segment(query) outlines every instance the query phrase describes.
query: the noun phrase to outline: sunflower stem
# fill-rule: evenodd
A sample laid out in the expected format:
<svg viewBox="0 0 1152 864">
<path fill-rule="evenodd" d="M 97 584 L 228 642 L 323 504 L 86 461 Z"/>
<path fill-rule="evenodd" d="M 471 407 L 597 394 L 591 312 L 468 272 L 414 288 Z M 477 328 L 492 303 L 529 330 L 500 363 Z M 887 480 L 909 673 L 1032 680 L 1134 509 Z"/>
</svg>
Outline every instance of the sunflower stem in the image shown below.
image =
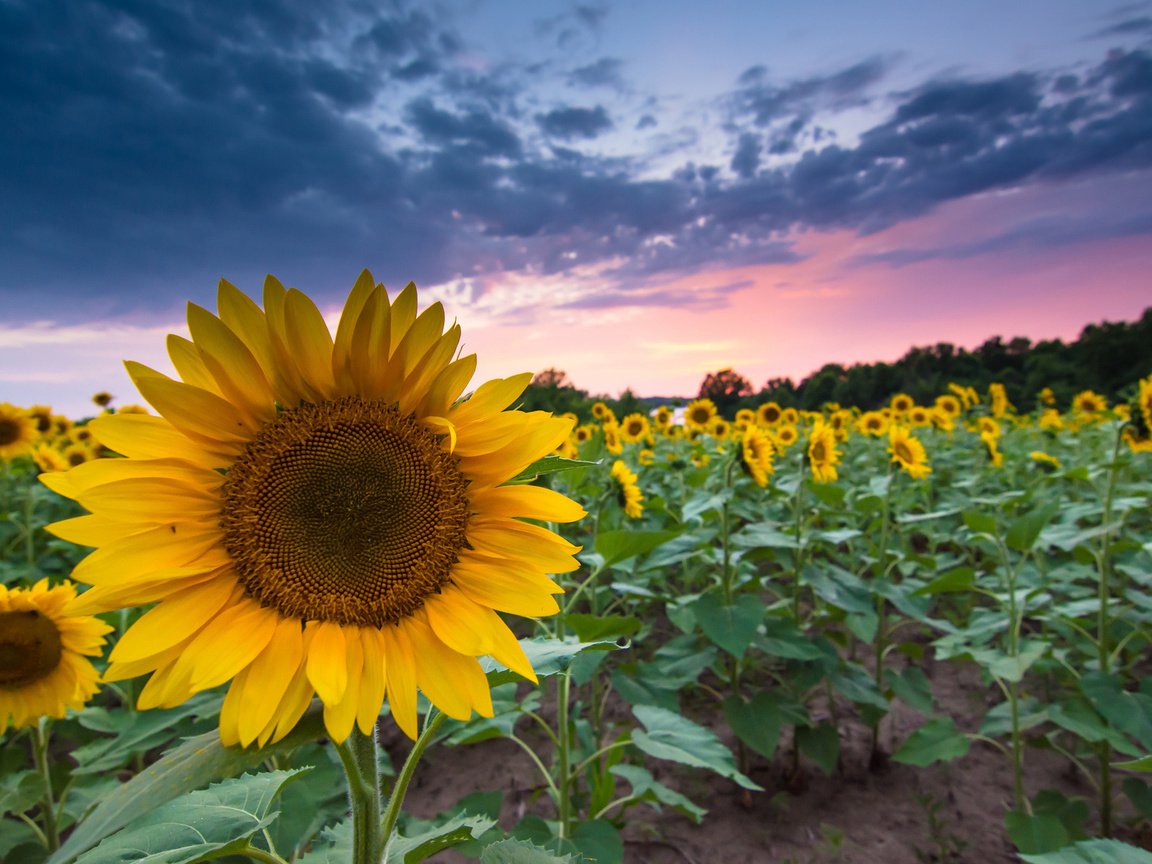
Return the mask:
<svg viewBox="0 0 1152 864">
<path fill-rule="evenodd" d="M 559 838 L 570 837 L 571 815 L 571 733 L 569 717 L 570 683 L 570 672 L 566 670 L 557 676 L 557 730 L 559 741 L 557 752 L 557 778 L 558 796 Z"/>
<path fill-rule="evenodd" d="M 337 747 L 347 778 L 353 823 L 353 864 L 379 864 L 382 858 L 384 847 L 380 818 L 381 800 L 377 754 L 376 729 L 368 736 L 354 728 L 348 739 Z"/>
<path fill-rule="evenodd" d="M 421 757 L 445 719 L 445 715 L 433 707 L 426 718 L 424 728 L 406 759 L 393 788 L 387 804 L 382 822 L 383 854 L 385 860 L 396 832 L 396 826 L 410 782 Z M 372 864 L 377 864 L 382 858 L 376 858 Z"/>
<path fill-rule="evenodd" d="M 40 809 L 45 845 L 49 852 L 55 852 L 60 846 L 56 806 L 53 794 L 48 753 L 50 742 L 50 719 L 42 716 L 32 730 L 34 760 L 36 768 L 44 782 L 44 791 Z"/>
</svg>

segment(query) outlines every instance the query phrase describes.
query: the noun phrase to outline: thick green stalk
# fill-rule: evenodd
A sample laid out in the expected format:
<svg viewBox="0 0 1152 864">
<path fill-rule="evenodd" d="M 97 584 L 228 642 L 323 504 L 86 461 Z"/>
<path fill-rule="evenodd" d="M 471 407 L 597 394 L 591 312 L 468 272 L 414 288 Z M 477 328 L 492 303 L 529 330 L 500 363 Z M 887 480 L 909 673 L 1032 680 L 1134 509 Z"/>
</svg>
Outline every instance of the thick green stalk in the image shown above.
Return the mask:
<svg viewBox="0 0 1152 864">
<path fill-rule="evenodd" d="M 409 785 L 421 757 L 445 719 L 445 715 L 433 707 L 426 718 L 424 728 L 405 761 L 389 797 L 382 822 L 377 823 L 384 839 L 383 853 L 385 857 L 394 835 L 397 823 Z M 379 858 L 372 864 L 378 864 Z"/>
<path fill-rule="evenodd" d="M 557 677 L 557 778 L 558 798 L 559 838 L 570 837 L 572 816 L 571 811 L 571 796 L 573 781 L 571 774 L 571 732 L 569 716 L 570 686 L 570 672 L 566 670 Z"/>
<path fill-rule="evenodd" d="M 36 726 L 32 726 L 33 752 L 35 765 L 44 783 L 44 796 L 40 805 L 40 814 L 46 848 L 50 852 L 56 851 L 60 845 L 59 830 L 57 822 L 56 802 L 54 798 L 51 779 L 49 754 L 51 719 L 44 717 L 40 717 Z"/>
<path fill-rule="evenodd" d="M 884 690 L 884 666 L 887 649 L 887 603 L 885 597 L 877 591 L 874 592 L 877 620 L 877 627 L 874 650 L 874 677 L 877 688 L 882 694 Z M 882 506 L 882 523 L 878 557 L 875 576 L 877 579 L 886 577 L 887 547 L 889 530 L 891 489 L 894 484 L 891 461 L 888 462 L 887 481 Z M 872 723 L 871 760 L 875 764 L 880 752 L 879 741 L 880 717 Z"/>
<path fill-rule="evenodd" d="M 374 727 L 370 735 L 365 735 L 355 728 L 348 739 L 337 747 L 346 775 L 351 805 L 353 825 L 353 864 L 380 864 L 384 850 L 384 835 L 381 830 L 381 799 L 377 755 L 376 732 Z"/>
<path fill-rule="evenodd" d="M 805 473 L 805 463 L 803 455 L 800 464 L 800 469 L 794 499 L 794 518 L 795 532 L 794 567 L 793 592 L 792 603 L 794 619 L 798 626 L 800 622 L 801 576 L 803 561 L 803 554 L 802 531 L 803 527 L 802 510 L 802 501 Z"/>
</svg>

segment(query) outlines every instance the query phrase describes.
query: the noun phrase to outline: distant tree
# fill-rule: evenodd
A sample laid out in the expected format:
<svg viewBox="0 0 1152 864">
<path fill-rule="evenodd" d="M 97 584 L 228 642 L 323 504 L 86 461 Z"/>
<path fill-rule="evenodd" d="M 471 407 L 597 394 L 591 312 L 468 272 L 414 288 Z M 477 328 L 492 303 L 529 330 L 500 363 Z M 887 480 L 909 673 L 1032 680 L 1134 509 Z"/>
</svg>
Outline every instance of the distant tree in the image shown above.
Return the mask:
<svg viewBox="0 0 1152 864">
<path fill-rule="evenodd" d="M 636 413 L 646 413 L 645 403 L 638 397 L 630 387 L 624 390 L 620 395 L 611 405 L 618 419 L 622 419 L 629 414 Z"/>
<path fill-rule="evenodd" d="M 700 387 L 698 397 L 711 399 L 715 404 L 720 414 L 731 417 L 743 398 L 753 393 L 752 386 L 748 379 L 729 368 L 713 373 L 708 373 Z"/>
<path fill-rule="evenodd" d="M 550 368 L 536 374 L 524 392 L 521 403 L 523 408 L 530 411 L 537 410 L 549 411 L 557 414 L 569 412 L 582 416 L 587 413 L 588 393 L 575 387 L 570 381 L 564 371 L 554 368 Z"/>
</svg>

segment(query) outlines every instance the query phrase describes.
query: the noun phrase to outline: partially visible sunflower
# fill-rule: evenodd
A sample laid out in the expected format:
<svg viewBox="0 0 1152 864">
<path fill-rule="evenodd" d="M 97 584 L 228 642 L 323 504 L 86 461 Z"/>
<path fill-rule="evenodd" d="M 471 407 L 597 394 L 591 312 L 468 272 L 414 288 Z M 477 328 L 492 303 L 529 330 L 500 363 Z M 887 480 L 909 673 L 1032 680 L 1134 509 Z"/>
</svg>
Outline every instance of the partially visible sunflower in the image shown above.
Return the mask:
<svg viewBox="0 0 1152 864">
<path fill-rule="evenodd" d="M 857 431 L 865 435 L 872 437 L 880 437 L 885 433 L 888 427 L 888 421 L 884 414 L 878 411 L 866 411 L 857 418 L 856 425 Z"/>
<path fill-rule="evenodd" d="M 633 413 L 626 416 L 620 424 L 620 434 L 625 443 L 636 443 L 650 439 L 651 435 L 651 428 L 647 416 L 641 413 Z"/>
<path fill-rule="evenodd" d="M 50 444 L 42 441 L 35 446 L 32 455 L 33 459 L 39 470 L 44 472 L 65 470 L 71 465 L 61 452 Z"/>
<path fill-rule="evenodd" d="M 611 475 L 615 483 L 617 498 L 618 502 L 628 517 L 636 519 L 642 517 L 644 496 L 637 483 L 637 475 L 631 471 L 623 460 L 616 460 L 611 469 Z"/>
<path fill-rule="evenodd" d="M 36 426 L 37 432 L 42 436 L 48 436 L 53 430 L 53 420 L 52 407 L 45 405 L 33 405 L 28 408 L 27 412 L 32 419 Z"/>
<path fill-rule="evenodd" d="M 912 397 L 904 393 L 898 393 L 891 397 L 889 405 L 893 413 L 899 415 L 906 414 L 914 407 L 915 403 Z"/>
<path fill-rule="evenodd" d="M 817 483 L 826 483 L 835 482 L 839 477 L 835 466 L 840 462 L 841 453 L 836 447 L 836 439 L 833 430 L 821 420 L 817 420 L 809 435 L 807 451 L 808 464 Z"/>
<path fill-rule="evenodd" d="M 1001 434 L 1001 426 L 996 420 L 989 417 L 980 417 L 977 422 L 977 430 L 980 435 L 988 435 L 995 438 L 999 438 Z"/>
<path fill-rule="evenodd" d="M 962 412 L 962 408 L 960 400 L 954 395 L 948 394 L 938 396 L 935 400 L 935 405 L 937 409 L 953 418 L 958 418 Z"/>
<path fill-rule="evenodd" d="M 613 420 L 606 420 L 601 427 L 606 450 L 613 455 L 620 455 L 623 451 L 623 442 L 621 438 L 619 425 Z"/>
<path fill-rule="evenodd" d="M 714 417 L 708 425 L 707 434 L 719 441 L 726 441 L 730 436 L 732 427 L 728 420 L 722 417 Z"/>
<path fill-rule="evenodd" d="M 644 448 L 639 451 L 637 459 L 640 465 L 647 467 L 653 465 L 655 461 L 655 453 L 652 449 Z"/>
<path fill-rule="evenodd" d="M 602 401 L 595 401 L 591 407 L 591 413 L 595 419 L 602 422 L 615 421 L 616 419 L 614 412 L 607 404 Z"/>
<path fill-rule="evenodd" d="M 1107 410 L 1108 406 L 1107 399 L 1091 390 L 1080 391 L 1073 399 L 1072 406 L 1073 411 L 1081 415 L 1093 415 L 1101 413 Z"/>
<path fill-rule="evenodd" d="M 572 434 L 575 440 L 578 445 L 585 443 L 593 438 L 595 433 L 595 429 L 593 425 L 589 424 L 583 424 L 575 428 Z"/>
<path fill-rule="evenodd" d="M 0 462 L 8 462 L 18 457 L 30 454 L 39 433 L 34 418 L 25 410 L 9 403 L 0 403 Z"/>
<path fill-rule="evenodd" d="M 779 404 L 775 402 L 768 402 L 760 405 L 756 410 L 757 419 L 761 424 L 769 427 L 774 426 L 781 421 L 783 412 Z"/>
<path fill-rule="evenodd" d="M 1029 455 L 1034 464 L 1040 469 L 1050 473 L 1061 468 L 1061 463 L 1059 459 L 1043 451 L 1032 451 Z"/>
<path fill-rule="evenodd" d="M 891 456 L 891 461 L 897 464 L 907 473 L 915 479 L 924 479 L 930 474 L 932 470 L 928 463 L 926 451 L 922 443 L 906 428 L 893 424 L 889 429 L 889 444 L 888 451 Z"/>
<path fill-rule="evenodd" d="M 799 423 L 799 412 L 794 408 L 790 407 L 782 410 L 781 413 L 779 423 L 784 425 L 795 426 Z"/>
<path fill-rule="evenodd" d="M 716 407 L 712 400 L 705 398 L 700 398 L 689 403 L 686 408 L 684 418 L 685 425 L 691 430 L 705 432 L 716 414 Z"/>
<path fill-rule="evenodd" d="M 62 718 L 68 709 L 79 710 L 97 692 L 99 673 L 85 657 L 101 655 L 105 635 L 113 629 L 98 618 L 68 614 L 64 607 L 76 596 L 75 587 L 68 581 L 50 589 L 46 578 L 29 588 L 0 586 L 0 734 L 9 726 L 18 728 L 33 724 L 42 716 Z"/>
<path fill-rule="evenodd" d="M 666 429 L 671 425 L 674 415 L 673 409 L 666 405 L 661 405 L 655 411 L 652 418 L 654 424 L 657 428 L 662 430 Z"/>
<path fill-rule="evenodd" d="M 92 402 L 102 408 L 106 408 L 111 404 L 115 397 L 110 393 L 106 391 L 100 391 L 92 396 Z"/>
<path fill-rule="evenodd" d="M 93 460 L 97 458 L 95 451 L 90 447 L 83 443 L 76 442 L 66 445 L 61 452 L 61 458 L 66 463 L 66 467 L 77 467 Z"/>
<path fill-rule="evenodd" d="M 773 432 L 773 440 L 777 447 L 782 451 L 787 449 L 797 442 L 799 435 L 798 431 L 795 425 L 786 425 L 780 427 Z"/>
<path fill-rule="evenodd" d="M 1008 400 L 1005 386 L 1002 383 L 994 382 L 989 385 L 989 403 L 991 412 L 993 417 L 1000 418 L 1004 417 L 1012 406 Z"/>
<path fill-rule="evenodd" d="M 999 449 L 998 445 L 999 435 L 988 432 L 981 432 L 980 437 L 992 466 L 998 468 L 1003 467 L 1003 455 Z"/>
<path fill-rule="evenodd" d="M 1139 382 L 1135 405 L 1131 412 L 1131 419 L 1136 422 L 1138 413 L 1142 418 L 1144 430 L 1152 435 L 1152 374 Z"/>
<path fill-rule="evenodd" d="M 1049 433 L 1053 434 L 1064 429 L 1064 421 L 1059 411 L 1050 407 L 1044 411 L 1040 417 L 1038 423 L 1041 429 Z"/>
<path fill-rule="evenodd" d="M 746 408 L 742 408 L 737 411 L 735 416 L 734 425 L 738 430 L 742 431 L 752 424 L 756 422 L 756 414 L 752 409 Z"/>
<path fill-rule="evenodd" d="M 766 487 L 768 479 L 774 472 L 773 461 L 775 450 L 767 433 L 754 424 L 746 427 L 742 435 L 740 457 L 742 468 L 753 480 L 759 487 Z"/>
<path fill-rule="evenodd" d="M 1056 403 L 1056 398 L 1052 389 L 1046 386 L 1039 391 L 1038 396 L 1039 401 L 1045 406 L 1054 406 Z"/>
<path fill-rule="evenodd" d="M 127 457 L 94 461 L 65 473 L 40 475 L 46 484 L 92 512 L 51 526 L 58 537 L 98 548 L 75 568 L 74 577 L 93 586 L 73 603 L 74 612 L 93 612 L 156 603 L 123 634 L 110 655 L 109 681 L 151 674 L 139 697 L 140 709 L 176 706 L 200 691 L 230 682 L 220 717 L 220 736 L 225 744 L 277 741 L 293 728 L 315 694 L 322 700 L 328 735 L 339 743 L 356 727 L 371 733 L 386 697 L 396 722 L 411 738 L 417 734 L 417 690 L 451 718 L 492 714 L 491 696 L 478 657 L 486 654 L 530 680 L 536 677 L 519 643 L 497 612 L 529 616 L 554 615 L 559 588 L 547 574 L 576 570 L 575 546 L 534 522 L 569 522 L 584 516 L 581 506 L 539 485 L 504 485 L 533 461 L 550 453 L 567 437 L 571 423 L 542 412 L 511 411 L 532 374 L 488 381 L 461 400 L 476 365 L 475 355 L 457 356 L 460 326 L 444 327 L 444 308 L 437 302 L 417 316 L 417 290 L 410 284 L 392 300 L 365 270 L 351 291 L 334 338 L 309 297 L 268 277 L 262 308 L 227 282 L 220 284 L 219 317 L 191 303 L 187 314 L 191 339 L 169 337 L 169 354 L 183 382 L 129 361 L 128 372 L 159 416 L 104 414 L 92 422 L 101 443 Z"/>
<path fill-rule="evenodd" d="M 931 412 L 927 407 L 916 405 L 907 414 L 908 421 L 912 426 L 919 427 L 925 427 L 932 424 Z"/>
</svg>

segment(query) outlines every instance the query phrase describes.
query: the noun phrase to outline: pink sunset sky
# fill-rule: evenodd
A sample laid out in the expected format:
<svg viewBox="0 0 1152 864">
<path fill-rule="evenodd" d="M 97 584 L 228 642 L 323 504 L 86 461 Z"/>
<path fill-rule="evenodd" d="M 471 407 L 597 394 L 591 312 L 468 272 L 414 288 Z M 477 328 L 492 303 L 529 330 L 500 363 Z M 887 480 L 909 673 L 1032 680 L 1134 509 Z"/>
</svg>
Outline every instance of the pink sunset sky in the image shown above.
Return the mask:
<svg viewBox="0 0 1152 864">
<path fill-rule="evenodd" d="M 334 325 L 344 295 L 363 266 L 396 290 L 414 279 L 425 303 L 441 300 L 479 361 L 478 379 L 557 366 L 592 394 L 693 397 L 706 373 L 730 366 L 759 386 L 771 377 L 804 378 L 824 364 L 895 360 L 912 347 L 944 342 L 971 349 L 992 336 L 1073 340 L 1086 324 L 1139 318 L 1152 294 L 1152 5 L 1030 0 L 1008 7 L 986 0 L 912 16 L 899 0 L 836 6 L 837 28 L 820 11 L 779 3 L 734 2 L 706 10 L 689 2 L 541 4 L 446 3 L 435 18 L 415 2 L 379 10 L 343 1 L 310 11 L 286 2 L 240 19 L 207 7 L 121 11 L 82 2 L 70 18 L 49 5 L 20 0 L 0 7 L 0 110 L 3 123 L 0 230 L 0 402 L 46 404 L 75 417 L 92 414 L 91 393 L 107 389 L 123 404 L 139 401 L 120 363 L 131 358 L 168 371 L 163 336 L 182 331 L 184 302 L 213 306 L 216 281 L 223 276 L 257 298 L 265 272 L 312 295 Z"/>
</svg>

